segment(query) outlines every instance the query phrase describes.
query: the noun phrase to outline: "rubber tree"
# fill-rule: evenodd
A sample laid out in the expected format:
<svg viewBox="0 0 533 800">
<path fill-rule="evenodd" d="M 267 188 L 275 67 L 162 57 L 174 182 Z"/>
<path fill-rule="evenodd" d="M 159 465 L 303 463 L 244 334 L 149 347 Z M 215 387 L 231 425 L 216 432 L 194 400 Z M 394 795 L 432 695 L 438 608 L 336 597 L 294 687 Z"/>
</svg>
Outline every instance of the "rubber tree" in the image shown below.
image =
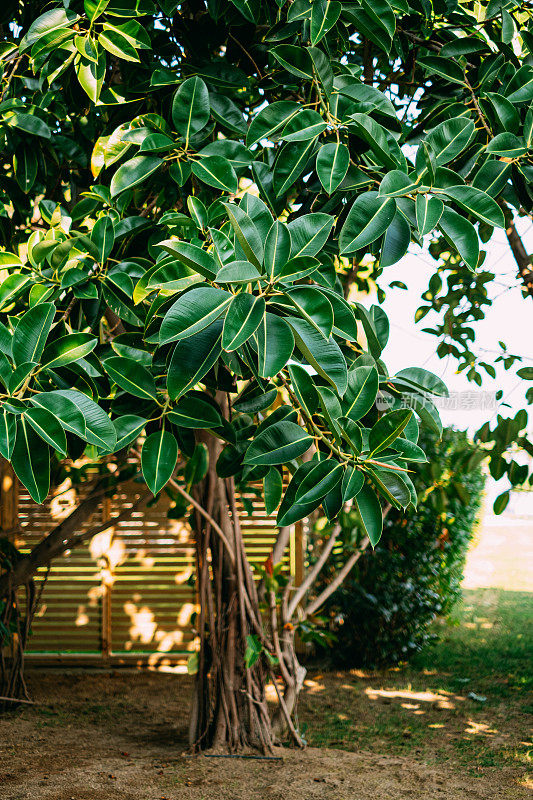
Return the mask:
<svg viewBox="0 0 533 800">
<path fill-rule="evenodd" d="M 440 230 L 471 270 L 478 266 L 480 219 L 504 226 L 502 209 L 484 186 L 456 177 L 466 156 L 492 164 L 499 157 L 478 119 L 475 104 L 465 106 L 449 93 L 431 114 L 426 108 L 440 78 L 464 91 L 473 60 L 487 60 L 480 48 L 466 59 L 461 48 L 484 25 L 464 4 L 336 2 L 152 2 L 148 0 L 85 0 L 43 9 L 30 1 L 3 12 L 2 171 L 3 200 L 0 305 L 1 452 L 37 503 L 45 500 L 58 472 L 89 463 L 101 465 L 104 483 L 92 486 L 95 493 L 111 491 L 109 475 L 128 462 L 138 462 L 149 493 L 171 496 L 173 515 L 189 515 L 195 530 L 199 611 L 196 625 L 199 644 L 188 665 L 196 680 L 190 736 L 193 747 L 271 747 L 276 736 L 265 701 L 265 682 L 274 678 L 283 724 L 302 745 L 293 714 L 303 674 L 294 650 L 294 636 L 352 568 L 363 548 L 378 541 L 387 507 L 405 508 L 417 501 L 407 465 L 426 458 L 417 443 L 419 423 L 442 429 L 431 396 L 447 393 L 441 380 L 415 365 L 390 376 L 381 356 L 390 332 L 383 309 L 346 299 L 345 287 L 366 271 L 393 266 L 411 243 Z M 293 587 L 280 565 L 290 526 L 321 506 L 330 521 L 351 503 L 361 519 L 357 536 L 344 543 L 336 526 L 301 587 Z M 263 492 L 268 512 L 277 512 L 278 540 L 260 574 L 254 573 L 243 544 L 236 499 L 252 489 Z M 71 525 L 63 538 L 57 530 L 0 577 L 0 594 L 10 593 L 80 536 Z M 330 587 L 309 602 L 306 595 L 335 545 L 343 545 L 345 559 Z M 446 40 L 450 53 L 434 56 L 435 36 Z"/>
</svg>

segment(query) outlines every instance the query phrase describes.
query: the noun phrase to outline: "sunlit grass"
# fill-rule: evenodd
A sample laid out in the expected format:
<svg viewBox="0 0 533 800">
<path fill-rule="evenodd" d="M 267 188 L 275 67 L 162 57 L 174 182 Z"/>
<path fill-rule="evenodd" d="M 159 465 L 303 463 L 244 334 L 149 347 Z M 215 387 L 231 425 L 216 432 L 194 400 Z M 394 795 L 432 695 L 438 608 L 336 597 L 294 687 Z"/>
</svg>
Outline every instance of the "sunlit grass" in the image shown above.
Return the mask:
<svg viewBox="0 0 533 800">
<path fill-rule="evenodd" d="M 310 744 L 354 750 L 364 749 L 396 755 L 411 755 L 430 762 L 456 762 L 473 774 L 502 768 L 508 770 L 511 778 L 527 786 L 532 747 L 527 717 L 533 706 L 533 594 L 492 589 L 467 591 L 453 621 L 436 625 L 440 641 L 416 657 L 410 665 L 383 671 L 360 671 L 311 674 L 301 706 L 300 718 Z"/>
</svg>

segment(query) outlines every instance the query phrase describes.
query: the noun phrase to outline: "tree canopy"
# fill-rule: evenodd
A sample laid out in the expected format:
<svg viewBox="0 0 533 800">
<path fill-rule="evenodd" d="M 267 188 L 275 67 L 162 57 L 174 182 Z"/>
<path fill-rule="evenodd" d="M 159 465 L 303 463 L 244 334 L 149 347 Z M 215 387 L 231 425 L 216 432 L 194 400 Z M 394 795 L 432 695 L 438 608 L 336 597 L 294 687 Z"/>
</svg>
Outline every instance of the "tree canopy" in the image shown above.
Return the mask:
<svg viewBox="0 0 533 800">
<path fill-rule="evenodd" d="M 381 358 L 390 333 L 383 309 L 350 296 L 402 260 L 412 242 L 423 245 L 425 237 L 477 281 L 493 228 L 506 226 L 505 215 L 529 202 L 533 132 L 533 28 L 527 5 L 507 0 L 474 3 L 455 0 L 380 0 L 343 3 L 332 0 L 187 0 L 67 0 L 61 3 L 10 3 L 2 10 L 1 189 L 0 379 L 3 383 L 0 452 L 38 503 L 67 472 L 79 480 L 81 457 L 101 464 L 109 478 L 109 461 L 138 457 L 150 492 L 170 492 L 176 516 L 191 508 L 189 492 L 213 470 L 226 487 L 262 483 L 266 506 L 282 530 L 321 507 L 332 521 L 346 503 L 354 503 L 366 541 L 379 541 L 384 505 L 405 508 L 417 500 L 409 469 L 426 458 L 417 443 L 419 423 L 442 431 L 432 396 L 447 394 L 443 381 L 415 364 L 391 376 Z M 220 526 L 217 533 L 236 559 Z"/>
</svg>

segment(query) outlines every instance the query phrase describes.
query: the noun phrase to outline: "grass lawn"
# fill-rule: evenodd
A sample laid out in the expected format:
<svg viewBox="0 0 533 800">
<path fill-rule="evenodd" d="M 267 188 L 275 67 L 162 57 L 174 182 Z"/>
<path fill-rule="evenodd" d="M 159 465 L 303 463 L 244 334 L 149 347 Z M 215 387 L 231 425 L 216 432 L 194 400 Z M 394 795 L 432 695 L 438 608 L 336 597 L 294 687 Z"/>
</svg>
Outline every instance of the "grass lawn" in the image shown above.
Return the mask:
<svg viewBox="0 0 533 800">
<path fill-rule="evenodd" d="M 348 750 L 362 749 L 402 756 L 410 754 L 428 763 L 455 763 L 472 775 L 504 771 L 512 782 L 533 788 L 533 778 L 530 771 L 533 748 L 531 725 L 533 710 L 533 595 L 526 592 L 514 592 L 501 589 L 466 590 L 463 603 L 456 609 L 454 622 L 438 624 L 439 641 L 421 654 L 409 665 L 382 671 L 310 672 L 301 706 L 300 717 L 311 745 L 336 747 Z"/>
</svg>

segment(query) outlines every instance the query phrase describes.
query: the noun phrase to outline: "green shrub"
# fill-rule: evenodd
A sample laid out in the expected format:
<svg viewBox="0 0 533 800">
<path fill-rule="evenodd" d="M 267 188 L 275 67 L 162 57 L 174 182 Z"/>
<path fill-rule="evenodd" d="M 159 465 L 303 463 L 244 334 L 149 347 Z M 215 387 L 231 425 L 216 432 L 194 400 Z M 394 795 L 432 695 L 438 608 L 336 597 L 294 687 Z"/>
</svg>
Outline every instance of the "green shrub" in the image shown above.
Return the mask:
<svg viewBox="0 0 533 800">
<path fill-rule="evenodd" d="M 477 515 L 481 505 L 484 482 L 478 451 L 469 443 L 465 432 L 446 429 L 440 442 L 431 434 L 425 434 L 421 443 L 428 456 L 428 463 L 420 465 L 413 477 L 416 487 L 421 490 L 418 508 L 403 515 L 392 509 L 386 517 L 383 536 L 375 550 L 366 550 L 346 582 L 331 598 L 326 609 L 330 627 L 338 639 L 332 650 L 334 661 L 346 665 L 383 665 L 406 660 L 431 639 L 430 625 L 437 615 L 447 615 L 459 597 L 466 553 L 473 534 Z M 360 536 L 355 511 L 344 515 L 342 522 L 344 540 L 356 542 Z M 326 580 L 334 575 L 334 565 Z"/>
</svg>

